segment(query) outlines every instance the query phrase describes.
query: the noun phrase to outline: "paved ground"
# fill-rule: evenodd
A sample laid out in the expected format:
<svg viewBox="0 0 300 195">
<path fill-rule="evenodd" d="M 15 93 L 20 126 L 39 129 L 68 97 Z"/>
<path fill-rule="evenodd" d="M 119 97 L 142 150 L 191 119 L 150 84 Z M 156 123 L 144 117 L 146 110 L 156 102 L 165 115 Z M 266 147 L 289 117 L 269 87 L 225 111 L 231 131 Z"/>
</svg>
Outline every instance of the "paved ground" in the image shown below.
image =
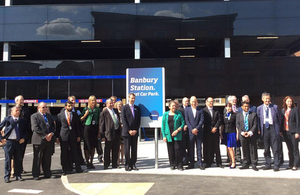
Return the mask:
<svg viewBox="0 0 300 195">
<path fill-rule="evenodd" d="M 300 171 L 285 170 L 288 159 L 286 147 L 284 142 L 285 163 L 278 172 L 260 170 L 256 172 L 250 169 L 249 170 L 229 169 L 229 166 L 222 169 L 214 166 L 205 170 L 196 169 L 180 171 L 176 170 L 169 170 L 166 144 L 159 141 L 159 168 L 155 170 L 154 149 L 154 142 L 139 142 L 138 155 L 138 161 L 137 166 L 141 169 L 138 171 L 125 172 L 123 165 L 120 169 L 113 169 L 103 170 L 103 165 L 98 162 L 95 157 L 96 166 L 95 170 L 79 174 L 69 174 L 60 178 L 60 164 L 59 160 L 60 150 L 59 145 L 56 145 L 56 152 L 53 157 L 52 162 L 53 175 L 58 177 L 54 179 L 44 179 L 37 181 L 33 180 L 30 172 L 32 161 L 32 145 L 29 144 L 24 161 L 25 170 L 30 173 L 22 175 L 25 181 L 21 182 L 17 182 L 12 179 L 12 183 L 6 184 L 3 179 L 0 179 L 1 194 L 25 194 L 29 193 L 34 194 L 88 194 L 134 194 L 138 195 L 143 194 L 275 194 L 299 194 L 300 178 Z M 4 151 L 0 148 L 0 175 L 4 175 Z M 263 150 L 259 150 L 259 168 L 263 163 Z M 225 147 L 221 146 L 221 151 L 223 162 L 226 158 Z M 23 190 L 18 193 L 17 190 Z"/>
</svg>

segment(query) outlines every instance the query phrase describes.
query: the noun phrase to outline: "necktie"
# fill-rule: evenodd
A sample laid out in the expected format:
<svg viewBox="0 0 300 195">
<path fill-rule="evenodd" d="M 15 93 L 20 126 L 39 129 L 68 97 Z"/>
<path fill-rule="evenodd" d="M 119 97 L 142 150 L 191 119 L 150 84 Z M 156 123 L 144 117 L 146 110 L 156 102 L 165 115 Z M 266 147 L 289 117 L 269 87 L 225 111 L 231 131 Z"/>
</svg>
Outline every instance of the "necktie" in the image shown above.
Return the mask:
<svg viewBox="0 0 300 195">
<path fill-rule="evenodd" d="M 118 129 L 119 126 L 117 118 L 116 119 L 115 114 L 113 110 L 109 111 L 111 112 L 112 118 L 114 122 L 115 128 L 116 129 Z"/>
<path fill-rule="evenodd" d="M 244 120 L 244 125 L 245 131 L 248 131 L 249 129 L 248 121 L 248 117 L 249 113 L 246 113 Z"/>
<path fill-rule="evenodd" d="M 67 122 L 70 127 L 70 123 L 71 117 L 70 112 L 67 112 Z"/>
<path fill-rule="evenodd" d="M 266 117 L 265 126 L 268 130 L 269 126 L 269 107 L 267 107 L 266 110 Z"/>
<path fill-rule="evenodd" d="M 134 118 L 134 107 L 135 106 L 131 105 L 131 110 L 133 118 Z"/>
<path fill-rule="evenodd" d="M 48 118 L 47 120 L 46 114 L 43 114 L 44 119 L 47 124 L 48 122 Z"/>
<path fill-rule="evenodd" d="M 16 138 L 18 142 L 20 138 L 19 128 L 19 124 L 17 119 L 14 120 L 16 124 L 15 127 Z"/>
</svg>

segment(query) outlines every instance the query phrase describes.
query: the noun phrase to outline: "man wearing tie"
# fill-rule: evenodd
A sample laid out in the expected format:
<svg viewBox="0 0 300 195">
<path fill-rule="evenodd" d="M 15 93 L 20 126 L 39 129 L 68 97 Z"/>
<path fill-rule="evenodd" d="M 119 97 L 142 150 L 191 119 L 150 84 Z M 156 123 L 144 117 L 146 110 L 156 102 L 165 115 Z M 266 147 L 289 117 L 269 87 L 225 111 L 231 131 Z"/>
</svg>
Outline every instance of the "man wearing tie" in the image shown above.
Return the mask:
<svg viewBox="0 0 300 195">
<path fill-rule="evenodd" d="M 0 141 L 4 144 L 5 158 L 5 174 L 4 179 L 5 183 L 10 183 L 11 167 L 11 160 L 13 156 L 14 162 L 14 168 L 15 166 L 14 172 L 17 181 L 24 181 L 21 176 L 21 163 L 22 157 L 21 144 L 25 142 L 25 137 L 27 128 L 26 126 L 27 124 L 25 119 L 21 118 L 19 118 L 20 114 L 20 108 L 15 106 L 11 110 L 11 116 L 5 117 L 3 121 L 0 124 L 0 130 L 2 130 L 4 126 L 5 127 L 4 131 L 4 135 L 0 134 Z"/>
<path fill-rule="evenodd" d="M 123 125 L 122 136 L 124 137 L 125 157 L 126 160 L 125 165 L 125 170 L 128 171 L 134 170 L 138 170 L 138 169 L 135 164 L 137 160 L 137 147 L 138 131 L 140 127 L 141 116 L 140 109 L 138 106 L 134 105 L 135 99 L 135 94 L 130 92 L 129 97 L 129 103 L 122 107 L 122 119 Z"/>
<path fill-rule="evenodd" d="M 187 107 L 185 110 L 185 121 L 188 127 L 189 139 L 189 144 L 190 142 L 189 149 L 189 157 L 190 163 L 188 167 L 190 169 L 194 168 L 194 152 L 195 144 L 196 142 L 197 154 L 197 166 L 202 170 L 206 169 L 202 162 L 202 150 L 203 132 L 202 128 L 204 121 L 204 115 L 202 109 L 198 107 L 197 97 L 193 96 L 190 99 L 190 101 L 191 107 Z"/>
<path fill-rule="evenodd" d="M 189 146 L 190 148 L 189 141 L 189 134 L 187 125 L 186 125 L 185 125 L 183 129 L 182 140 L 183 145 L 182 149 L 183 163 L 185 165 L 187 165 L 189 160 Z M 182 113 L 184 120 L 185 118 L 185 108 L 189 107 L 189 99 L 186 97 L 185 96 L 182 100 L 182 105 L 177 109 Z M 186 121 L 185 123 L 186 124 Z"/>
<path fill-rule="evenodd" d="M 274 158 L 274 171 L 279 171 L 280 164 L 279 155 L 279 142 L 280 138 L 279 135 L 281 123 L 281 114 L 277 106 L 278 105 L 275 105 L 271 104 L 271 98 L 269 93 L 264 92 L 263 94 L 262 92 L 262 98 L 263 104 L 257 108 L 257 113 L 259 121 L 258 124 L 258 133 L 263 137 L 265 150 L 264 152 L 265 160 L 265 167 L 262 169 L 266 170 L 271 169 L 271 160 L 270 147 L 272 147 L 273 154 Z"/>
<path fill-rule="evenodd" d="M 72 162 L 68 162 L 72 159 L 68 157 L 70 153 L 75 164 L 76 168 L 76 172 L 79 173 L 83 172 L 80 165 L 80 160 L 77 151 L 77 142 L 81 141 L 79 130 L 80 132 L 79 119 L 79 118 L 77 114 L 78 113 L 72 112 L 73 107 L 73 103 L 71 101 L 67 101 L 65 104 L 65 110 L 57 115 L 57 119 L 58 119 L 56 135 L 59 139 L 61 148 L 61 159 L 62 171 L 62 175 L 66 175 L 68 170 L 68 166 L 73 164 Z"/>
<path fill-rule="evenodd" d="M 212 165 L 214 158 L 214 154 L 216 154 L 216 162 L 218 167 L 223 168 L 225 167 L 222 164 L 220 152 L 220 147 L 219 136 L 220 138 L 219 127 L 220 127 L 222 122 L 220 113 L 214 108 L 213 107 L 213 101 L 214 101 L 212 97 L 208 97 L 206 101 L 206 107 L 203 109 L 204 113 L 204 120 L 203 137 L 204 141 L 203 142 L 203 148 L 204 160 L 206 164 L 205 167 L 209 167 Z"/>
<path fill-rule="evenodd" d="M 104 169 L 108 169 L 108 167 L 110 164 L 110 153 L 112 149 L 112 168 L 118 168 L 118 156 L 120 145 L 120 126 L 121 128 L 119 113 L 117 109 L 113 108 L 114 104 L 112 99 L 107 99 L 106 102 L 106 109 L 103 110 L 100 115 L 100 127 L 99 125 L 100 131 L 98 137 L 101 137 L 100 132 L 105 138 L 104 160 Z"/>
<path fill-rule="evenodd" d="M 46 103 L 42 102 L 38 106 L 38 111 L 31 116 L 31 125 L 33 133 L 32 137 L 33 151 L 34 153 L 32 169 L 32 173 L 34 180 L 39 180 L 40 170 L 40 164 L 42 163 L 43 170 L 45 178 L 51 178 L 51 157 L 54 151 L 53 150 L 54 138 L 55 128 L 53 120 L 50 114 L 47 113 L 47 107 Z"/>
<path fill-rule="evenodd" d="M 258 157 L 257 152 L 257 147 L 256 143 L 257 135 L 257 114 L 254 112 L 249 111 L 250 107 L 248 102 L 242 102 L 242 106 L 243 112 L 239 112 L 236 117 L 236 127 L 238 132 L 237 134 L 237 138 L 241 141 L 242 145 L 243 157 L 242 167 L 239 169 L 248 169 L 250 164 L 252 164 L 252 168 L 254 171 L 258 171 L 257 166 Z"/>
</svg>

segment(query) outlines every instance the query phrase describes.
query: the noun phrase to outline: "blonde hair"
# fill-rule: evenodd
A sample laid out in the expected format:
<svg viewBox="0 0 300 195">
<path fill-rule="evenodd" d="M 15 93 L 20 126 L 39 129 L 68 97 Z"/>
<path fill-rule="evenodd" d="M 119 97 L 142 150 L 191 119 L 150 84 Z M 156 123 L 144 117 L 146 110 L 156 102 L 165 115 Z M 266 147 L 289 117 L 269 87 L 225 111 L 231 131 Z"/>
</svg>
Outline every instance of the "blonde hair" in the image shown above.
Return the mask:
<svg viewBox="0 0 300 195">
<path fill-rule="evenodd" d="M 96 97 L 94 95 L 90 95 L 92 96 L 89 96 L 88 101 L 88 108 L 92 107 L 91 106 L 92 100 L 95 100 L 96 102 Z M 97 105 L 97 102 L 96 103 Z M 96 108 L 96 105 L 95 106 Z"/>
</svg>

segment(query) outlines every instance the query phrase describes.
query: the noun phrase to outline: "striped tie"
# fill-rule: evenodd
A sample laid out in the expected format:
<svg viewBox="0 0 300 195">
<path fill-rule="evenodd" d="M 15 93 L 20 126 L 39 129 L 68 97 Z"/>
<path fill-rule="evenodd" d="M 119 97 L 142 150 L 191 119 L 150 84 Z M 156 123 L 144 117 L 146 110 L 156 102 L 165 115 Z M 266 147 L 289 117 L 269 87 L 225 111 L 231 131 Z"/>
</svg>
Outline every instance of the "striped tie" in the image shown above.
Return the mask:
<svg viewBox="0 0 300 195">
<path fill-rule="evenodd" d="M 249 129 L 248 121 L 248 117 L 249 113 L 246 113 L 244 120 L 244 123 L 245 131 L 248 131 Z"/>
</svg>

